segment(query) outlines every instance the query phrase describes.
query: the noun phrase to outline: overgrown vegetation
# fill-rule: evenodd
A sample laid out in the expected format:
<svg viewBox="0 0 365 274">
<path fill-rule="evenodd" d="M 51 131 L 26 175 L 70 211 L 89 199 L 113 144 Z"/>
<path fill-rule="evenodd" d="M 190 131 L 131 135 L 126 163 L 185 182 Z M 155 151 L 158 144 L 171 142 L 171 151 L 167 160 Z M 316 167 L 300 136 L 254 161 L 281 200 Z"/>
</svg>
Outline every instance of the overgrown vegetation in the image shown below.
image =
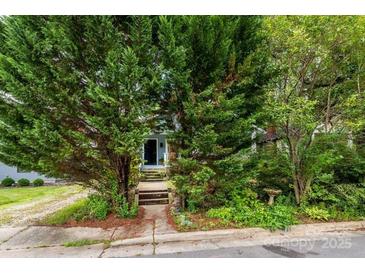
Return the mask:
<svg viewBox="0 0 365 274">
<path fill-rule="evenodd" d="M 194 213 L 239 226 L 258 226 L 271 229 L 282 229 L 302 220 L 321 221 L 362 219 L 365 215 L 364 203 L 365 165 L 365 17 L 359 16 L 129 16 L 62 16 L 23 17 L 9 16 L 0 21 L 0 160 L 8 164 L 62 178 L 73 179 L 97 191 L 89 200 L 79 215 L 103 220 L 111 211 L 121 217 L 131 217 L 137 213 L 137 208 L 130 199 L 129 190 L 137 183 L 140 152 L 145 136 L 156 130 L 169 132 L 169 148 L 178 158 L 169 162 L 171 179 L 180 198 L 181 212 L 175 216 L 176 221 L 189 227 L 189 215 Z M 272 206 L 267 205 L 267 188 L 280 191 Z"/>
<path fill-rule="evenodd" d="M 258 226 L 271 229 L 283 229 L 295 223 L 305 221 L 357 220 L 365 217 L 364 191 L 365 175 L 364 122 L 365 112 L 364 73 L 365 57 L 363 32 L 364 17 L 330 17 L 322 16 L 296 17 L 274 16 L 263 18 L 258 28 L 262 30 L 256 43 L 243 45 L 251 52 L 247 57 L 253 62 L 245 63 L 245 78 L 240 78 L 240 72 L 222 96 L 217 85 L 224 86 L 226 79 L 218 78 L 211 84 L 208 77 L 200 81 L 200 89 L 192 90 L 195 100 L 181 102 L 186 115 L 180 117 L 183 121 L 178 133 L 174 135 L 181 157 L 173 165 L 173 179 L 181 198 L 181 205 L 188 212 L 207 212 L 206 217 L 245 226 Z M 276 189 L 281 191 L 273 206 L 267 206 L 268 196 L 264 188 Z M 224 99 L 229 94 L 229 100 L 246 93 L 255 94 L 256 101 L 245 94 L 247 101 L 243 100 L 237 105 Z M 265 62 L 265 70 L 259 71 L 264 82 L 261 86 L 250 73 L 259 68 Z M 181 213 L 174 217 L 178 224 L 184 226 L 187 214 Z M 240 84 L 241 79 L 260 86 L 259 91 L 249 85 Z M 241 112 L 233 107 L 238 105 L 240 110 L 245 109 L 245 104 L 250 105 L 252 112 Z M 230 126 L 241 119 L 240 130 Z M 193 33 L 194 37 L 205 36 L 201 33 Z M 219 126 L 222 118 L 225 126 Z M 189 64 L 194 64 L 195 60 L 189 60 Z M 207 57 L 203 62 L 214 58 Z M 238 143 L 233 142 L 239 136 Z M 208 67 L 214 71 L 214 66 Z M 251 64 L 254 68 L 249 70 Z"/>
<path fill-rule="evenodd" d="M 138 206 L 134 204 L 130 207 L 125 201 L 123 196 L 120 196 L 120 204 L 115 204 L 113 209 L 110 205 L 110 202 L 100 195 L 96 194 L 91 194 L 88 198 L 80 200 L 72 204 L 61 209 L 44 219 L 41 223 L 49 225 L 61 225 L 65 224 L 70 221 L 74 220 L 79 222 L 89 220 L 105 220 L 110 213 L 114 212 L 118 217 L 123 218 L 133 218 L 137 216 L 138 212 Z"/>
</svg>

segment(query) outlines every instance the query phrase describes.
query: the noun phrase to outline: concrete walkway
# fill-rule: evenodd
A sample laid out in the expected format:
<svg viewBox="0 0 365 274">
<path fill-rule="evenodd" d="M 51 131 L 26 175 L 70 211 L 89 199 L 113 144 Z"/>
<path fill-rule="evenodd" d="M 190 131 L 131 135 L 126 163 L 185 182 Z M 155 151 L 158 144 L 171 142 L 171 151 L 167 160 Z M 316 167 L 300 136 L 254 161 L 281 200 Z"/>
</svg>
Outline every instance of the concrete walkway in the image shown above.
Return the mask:
<svg viewBox="0 0 365 274">
<path fill-rule="evenodd" d="M 152 207 L 149 210 L 146 206 L 146 216 L 155 221 L 144 227 L 138 231 L 135 238 L 126 238 L 122 228 L 116 228 L 103 230 L 99 228 L 73 228 L 43 227 L 37 226 L 0 228 L 0 257 L 117 257 L 148 256 L 207 250 L 217 250 L 225 248 L 280 244 L 286 241 L 317 240 L 329 237 L 343 237 L 350 236 L 356 233 L 365 233 L 365 221 L 359 222 L 330 223 L 293 226 L 289 231 L 278 231 L 272 232 L 259 228 L 237 229 L 176 233 L 166 224 L 158 224 L 158 216 L 162 213 L 162 208 Z M 101 243 L 76 247 L 65 247 L 64 243 L 85 240 L 99 240 Z"/>
</svg>

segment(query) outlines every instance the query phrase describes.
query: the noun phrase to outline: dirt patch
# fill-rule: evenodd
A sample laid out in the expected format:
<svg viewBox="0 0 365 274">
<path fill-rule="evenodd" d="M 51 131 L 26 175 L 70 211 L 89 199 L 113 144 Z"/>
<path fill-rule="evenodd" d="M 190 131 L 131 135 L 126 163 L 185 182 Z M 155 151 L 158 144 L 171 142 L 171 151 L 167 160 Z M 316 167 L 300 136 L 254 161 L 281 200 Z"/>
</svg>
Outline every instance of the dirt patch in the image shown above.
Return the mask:
<svg viewBox="0 0 365 274">
<path fill-rule="evenodd" d="M 60 225 L 58 226 L 63 227 L 86 227 L 101 228 L 105 229 L 119 227 L 124 227 L 128 229 L 128 227 L 135 227 L 145 222 L 145 220 L 143 220 L 144 216 L 144 208 L 140 206 L 137 217 L 132 219 L 123 219 L 119 218 L 116 214 L 109 214 L 107 218 L 104 220 L 87 220 L 81 221 L 71 220 L 66 223 L 67 224 Z"/>
</svg>

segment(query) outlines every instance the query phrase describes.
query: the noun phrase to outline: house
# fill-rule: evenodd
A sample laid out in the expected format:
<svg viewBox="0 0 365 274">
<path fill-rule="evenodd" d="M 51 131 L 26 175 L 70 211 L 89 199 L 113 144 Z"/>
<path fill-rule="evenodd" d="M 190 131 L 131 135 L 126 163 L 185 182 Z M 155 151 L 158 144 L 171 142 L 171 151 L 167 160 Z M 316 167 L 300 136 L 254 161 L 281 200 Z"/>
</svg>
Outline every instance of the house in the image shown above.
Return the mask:
<svg viewBox="0 0 365 274">
<path fill-rule="evenodd" d="M 150 169 L 165 169 L 168 165 L 168 161 L 174 157 L 175 153 L 170 151 L 167 139 L 167 133 L 153 133 L 148 136 L 145 140 L 145 142 L 141 149 L 141 157 L 144 162 L 141 166 L 141 170 Z M 6 177 L 10 177 L 17 181 L 22 178 L 28 179 L 31 181 L 38 178 L 42 178 L 44 180 L 49 183 L 55 183 L 56 179 L 52 178 L 48 178 L 36 172 L 32 171 L 24 171 L 19 168 L 10 166 L 0 162 L 0 181 Z"/>
<path fill-rule="evenodd" d="M 160 133 L 153 133 L 148 136 L 145 140 L 141 153 L 141 157 L 144 163 L 140 166 L 141 170 L 150 169 L 165 169 L 168 165 L 169 160 L 175 159 L 175 154 L 172 149 L 169 145 L 167 138 L 167 133 L 164 132 Z"/>
<path fill-rule="evenodd" d="M 7 177 L 9 177 L 15 180 L 16 181 L 22 178 L 25 178 L 31 181 L 36 180 L 34 179 L 40 178 L 44 180 L 45 182 L 50 183 L 56 183 L 56 179 L 46 177 L 36 172 L 32 171 L 25 171 L 20 169 L 16 167 L 9 166 L 5 164 L 0 162 L 0 181 Z"/>
</svg>

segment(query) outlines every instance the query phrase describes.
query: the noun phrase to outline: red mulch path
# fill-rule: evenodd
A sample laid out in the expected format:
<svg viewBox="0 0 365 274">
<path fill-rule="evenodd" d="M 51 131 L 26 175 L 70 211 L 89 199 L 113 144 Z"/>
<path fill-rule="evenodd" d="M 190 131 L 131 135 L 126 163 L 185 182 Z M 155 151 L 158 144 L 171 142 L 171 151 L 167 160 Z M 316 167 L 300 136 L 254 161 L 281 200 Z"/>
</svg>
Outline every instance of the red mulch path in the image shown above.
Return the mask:
<svg viewBox="0 0 365 274">
<path fill-rule="evenodd" d="M 116 214 L 109 214 L 107 218 L 104 220 L 91 220 L 79 221 L 71 220 L 69 221 L 65 224 L 61 225 L 61 227 L 88 227 L 101 228 L 105 229 L 118 227 L 122 226 L 126 227 L 138 225 L 142 223 L 143 222 L 144 212 L 144 208 L 140 207 L 138 213 L 137 217 L 132 219 L 122 219 L 117 217 Z"/>
</svg>

